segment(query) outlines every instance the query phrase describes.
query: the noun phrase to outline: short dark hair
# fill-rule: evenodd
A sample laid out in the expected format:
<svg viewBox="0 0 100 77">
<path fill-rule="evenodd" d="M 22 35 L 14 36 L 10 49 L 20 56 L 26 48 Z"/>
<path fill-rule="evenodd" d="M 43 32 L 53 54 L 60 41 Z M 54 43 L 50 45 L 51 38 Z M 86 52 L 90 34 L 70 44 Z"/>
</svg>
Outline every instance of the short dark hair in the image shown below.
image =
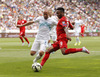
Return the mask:
<svg viewBox="0 0 100 77">
<path fill-rule="evenodd" d="M 59 10 L 63 12 L 66 11 L 63 9 L 65 8 L 59 7 L 55 10 Z"/>
</svg>

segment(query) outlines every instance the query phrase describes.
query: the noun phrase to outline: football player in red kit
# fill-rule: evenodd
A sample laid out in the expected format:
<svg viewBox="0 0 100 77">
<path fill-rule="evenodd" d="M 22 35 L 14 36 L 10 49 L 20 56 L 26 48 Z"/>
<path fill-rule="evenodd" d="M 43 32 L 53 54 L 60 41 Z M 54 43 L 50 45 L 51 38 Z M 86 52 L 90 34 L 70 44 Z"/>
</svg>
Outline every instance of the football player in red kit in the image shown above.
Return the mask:
<svg viewBox="0 0 100 77">
<path fill-rule="evenodd" d="M 22 47 L 24 44 L 24 42 L 23 37 L 27 42 L 29 47 L 30 45 L 30 44 L 27 38 L 26 36 L 25 38 L 25 26 L 21 27 L 20 26 L 20 31 L 19 38 L 20 38 L 22 42 Z M 19 15 L 17 25 L 21 25 L 26 23 L 27 21 L 22 18 L 24 17 L 20 16 Z"/>
<path fill-rule="evenodd" d="M 69 39 L 71 42 L 71 38 L 66 35 L 65 28 L 70 27 L 68 28 L 73 29 L 73 27 L 70 22 L 71 21 L 68 21 L 66 17 L 64 15 L 64 8 L 60 7 L 56 9 L 57 16 L 59 19 L 56 29 L 57 35 L 57 42 L 52 45 L 52 46 L 47 49 L 45 54 L 41 62 L 41 67 L 42 67 L 49 57 L 51 52 L 56 51 L 59 49 L 60 49 L 63 55 L 67 55 L 73 53 L 80 52 L 84 52 L 89 54 L 89 52 L 85 47 L 81 48 L 68 48 L 67 45 Z"/>
<path fill-rule="evenodd" d="M 84 31 L 85 25 L 81 25 L 81 33 L 82 37 L 84 37 L 84 33 L 85 29 Z"/>
</svg>

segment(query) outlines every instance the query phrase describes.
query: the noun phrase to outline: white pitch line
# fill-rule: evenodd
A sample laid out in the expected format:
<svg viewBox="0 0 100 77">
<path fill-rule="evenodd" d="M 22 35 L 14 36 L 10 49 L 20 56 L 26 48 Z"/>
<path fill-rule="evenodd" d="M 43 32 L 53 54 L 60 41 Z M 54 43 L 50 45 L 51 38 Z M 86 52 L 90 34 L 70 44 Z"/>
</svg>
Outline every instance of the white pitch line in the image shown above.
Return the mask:
<svg viewBox="0 0 100 77">
<path fill-rule="evenodd" d="M 0 50 L 2 49 L 1 47 Z"/>
<path fill-rule="evenodd" d="M 89 51 L 92 52 L 100 52 L 100 51 Z"/>
</svg>

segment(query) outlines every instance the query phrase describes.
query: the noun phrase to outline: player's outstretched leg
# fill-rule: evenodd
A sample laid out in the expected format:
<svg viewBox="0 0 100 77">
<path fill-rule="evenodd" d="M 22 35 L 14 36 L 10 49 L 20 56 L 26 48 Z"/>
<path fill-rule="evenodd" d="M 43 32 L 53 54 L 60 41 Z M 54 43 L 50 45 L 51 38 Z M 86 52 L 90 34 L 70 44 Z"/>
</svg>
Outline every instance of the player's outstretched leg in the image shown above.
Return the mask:
<svg viewBox="0 0 100 77">
<path fill-rule="evenodd" d="M 41 62 L 41 66 L 43 66 L 47 60 L 49 58 L 50 54 L 49 52 L 46 52 Z"/>
<path fill-rule="evenodd" d="M 43 66 L 48 59 L 50 55 L 50 53 L 54 51 L 54 49 L 52 45 L 51 47 L 47 49 L 45 54 L 41 62 L 41 66 Z"/>
<path fill-rule="evenodd" d="M 89 54 L 89 51 L 84 47 L 82 48 L 71 48 L 67 49 L 64 51 L 63 47 L 61 50 L 64 55 L 66 55 L 72 53 L 80 52 L 84 52 Z"/>
</svg>

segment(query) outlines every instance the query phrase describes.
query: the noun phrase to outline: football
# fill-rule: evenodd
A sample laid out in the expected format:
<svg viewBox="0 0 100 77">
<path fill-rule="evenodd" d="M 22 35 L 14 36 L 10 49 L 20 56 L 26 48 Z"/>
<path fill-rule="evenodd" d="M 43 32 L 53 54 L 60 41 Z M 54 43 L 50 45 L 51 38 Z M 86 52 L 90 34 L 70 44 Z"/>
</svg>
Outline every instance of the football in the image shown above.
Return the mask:
<svg viewBox="0 0 100 77">
<path fill-rule="evenodd" d="M 39 72 L 41 70 L 41 66 L 40 63 L 36 63 L 32 64 L 32 70 L 35 72 Z"/>
</svg>

